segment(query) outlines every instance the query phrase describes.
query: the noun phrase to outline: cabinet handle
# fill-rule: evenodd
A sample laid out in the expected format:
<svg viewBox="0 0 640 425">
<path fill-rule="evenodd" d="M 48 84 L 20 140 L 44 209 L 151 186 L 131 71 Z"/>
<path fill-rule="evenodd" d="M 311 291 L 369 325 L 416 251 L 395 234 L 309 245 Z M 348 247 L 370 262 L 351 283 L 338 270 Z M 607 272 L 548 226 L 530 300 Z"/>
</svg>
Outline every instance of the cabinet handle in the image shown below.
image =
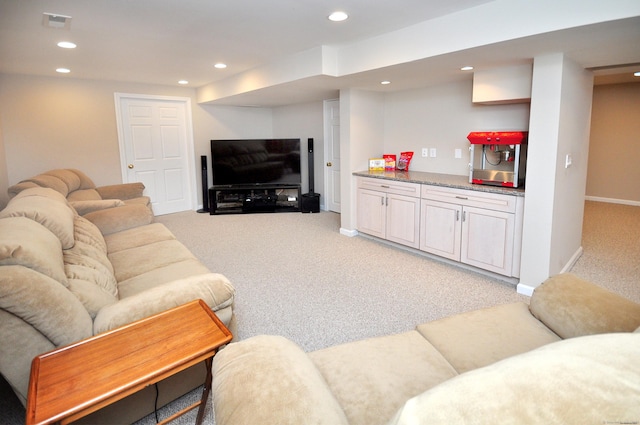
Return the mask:
<svg viewBox="0 0 640 425">
<path fill-rule="evenodd" d="M 468 197 L 460 196 L 456 195 L 455 197 L 458 199 L 464 200 L 468 200 Z"/>
<path fill-rule="evenodd" d="M 385 198 L 382 198 L 381 196 L 381 205 L 383 205 L 384 207 L 385 203 Z"/>
<path fill-rule="evenodd" d="M 388 199 L 389 198 L 385 197 L 385 206 L 388 206 Z"/>
<path fill-rule="evenodd" d="M 391 186 L 386 185 L 382 185 L 380 187 L 384 188 L 388 188 Z"/>
<path fill-rule="evenodd" d="M 460 211 L 456 211 L 456 221 L 459 221 L 460 219 Z"/>
<path fill-rule="evenodd" d="M 462 217 L 462 221 L 465 222 L 466 220 L 466 211 L 463 211 Z"/>
</svg>

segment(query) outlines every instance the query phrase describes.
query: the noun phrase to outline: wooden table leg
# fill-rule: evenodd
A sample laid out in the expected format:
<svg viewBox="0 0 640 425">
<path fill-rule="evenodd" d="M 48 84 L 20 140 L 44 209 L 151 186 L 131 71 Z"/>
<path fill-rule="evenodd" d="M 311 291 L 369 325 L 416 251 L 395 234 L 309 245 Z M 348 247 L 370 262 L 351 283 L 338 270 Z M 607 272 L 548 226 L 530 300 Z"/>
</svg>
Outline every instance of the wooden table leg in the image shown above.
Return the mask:
<svg viewBox="0 0 640 425">
<path fill-rule="evenodd" d="M 205 363 L 207 371 L 202 397 L 200 403 L 196 421 L 196 425 L 201 425 L 205 415 L 206 411 L 206 407 L 210 393 L 212 384 L 212 357 L 205 359 Z"/>
</svg>

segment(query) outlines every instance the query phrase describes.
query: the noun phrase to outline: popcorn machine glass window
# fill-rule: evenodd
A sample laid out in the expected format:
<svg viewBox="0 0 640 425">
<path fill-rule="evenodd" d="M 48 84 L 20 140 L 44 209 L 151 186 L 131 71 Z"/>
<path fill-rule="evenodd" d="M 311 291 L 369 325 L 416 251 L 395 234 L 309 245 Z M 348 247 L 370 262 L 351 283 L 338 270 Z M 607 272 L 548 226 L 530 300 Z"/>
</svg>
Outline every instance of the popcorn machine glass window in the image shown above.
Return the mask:
<svg viewBox="0 0 640 425">
<path fill-rule="evenodd" d="M 510 132 L 471 132 L 467 137 L 471 144 L 470 148 L 469 183 L 518 188 L 524 185 L 526 167 L 527 145 L 528 132 L 518 131 Z"/>
</svg>

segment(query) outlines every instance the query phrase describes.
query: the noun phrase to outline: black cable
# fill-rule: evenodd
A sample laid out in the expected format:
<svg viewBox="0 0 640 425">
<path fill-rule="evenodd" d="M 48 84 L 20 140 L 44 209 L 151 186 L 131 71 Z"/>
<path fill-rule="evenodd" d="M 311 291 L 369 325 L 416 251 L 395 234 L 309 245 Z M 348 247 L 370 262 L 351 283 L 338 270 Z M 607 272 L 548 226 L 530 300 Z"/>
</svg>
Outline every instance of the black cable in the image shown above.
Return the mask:
<svg viewBox="0 0 640 425">
<path fill-rule="evenodd" d="M 158 414 L 158 403 L 159 391 L 158 384 L 156 383 L 154 384 L 156 392 L 156 393 L 154 405 L 154 410 L 156 423 L 159 423 Z"/>
<path fill-rule="evenodd" d="M 484 151 L 484 155 L 486 160 L 490 165 L 495 166 L 499 165 L 501 162 L 500 152 L 499 154 L 498 152 L 498 162 L 496 163 L 492 163 L 489 159 L 487 155 L 487 153 L 485 149 Z"/>
</svg>

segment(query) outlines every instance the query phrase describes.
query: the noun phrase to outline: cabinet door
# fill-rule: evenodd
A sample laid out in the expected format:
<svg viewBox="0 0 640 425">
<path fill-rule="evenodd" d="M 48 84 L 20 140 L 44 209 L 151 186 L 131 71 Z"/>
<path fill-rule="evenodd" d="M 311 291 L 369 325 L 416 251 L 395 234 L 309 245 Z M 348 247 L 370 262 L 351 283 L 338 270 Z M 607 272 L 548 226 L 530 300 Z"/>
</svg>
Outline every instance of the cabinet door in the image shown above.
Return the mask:
<svg viewBox="0 0 640 425">
<path fill-rule="evenodd" d="M 386 216 L 386 208 L 385 203 L 386 195 L 385 193 L 364 189 L 358 189 L 357 212 L 357 225 L 359 231 L 376 237 L 385 238 Z"/>
<path fill-rule="evenodd" d="M 471 207 L 464 207 L 462 227 L 462 241 L 461 262 L 504 275 L 511 276 L 512 272 L 513 248 L 515 219 L 514 214 Z"/>
<path fill-rule="evenodd" d="M 454 204 L 428 200 L 422 200 L 421 207 L 420 236 L 420 249 L 427 252 L 457 261 L 460 261 L 461 233 L 461 223 L 462 207 Z"/>
<path fill-rule="evenodd" d="M 419 231 L 420 209 L 420 199 L 406 196 L 391 194 L 387 194 L 386 240 L 388 240 L 415 248 L 419 248 Z"/>
</svg>

